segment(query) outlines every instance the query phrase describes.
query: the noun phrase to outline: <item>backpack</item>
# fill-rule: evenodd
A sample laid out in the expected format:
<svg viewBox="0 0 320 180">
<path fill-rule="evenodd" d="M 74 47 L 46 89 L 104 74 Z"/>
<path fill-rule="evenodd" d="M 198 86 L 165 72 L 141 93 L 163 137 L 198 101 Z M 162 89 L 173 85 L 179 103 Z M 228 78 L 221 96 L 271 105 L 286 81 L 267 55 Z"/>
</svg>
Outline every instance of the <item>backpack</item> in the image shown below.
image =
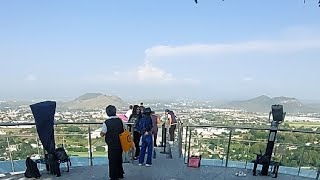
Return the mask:
<svg viewBox="0 0 320 180">
<path fill-rule="evenodd" d="M 26 162 L 26 166 L 27 168 L 24 174 L 26 178 L 40 178 L 41 176 L 38 168 L 36 163 L 29 157 L 27 157 Z"/>
<path fill-rule="evenodd" d="M 177 122 L 176 116 L 173 111 L 169 111 L 168 114 L 170 114 L 172 122 L 172 124 L 178 123 Z"/>
<path fill-rule="evenodd" d="M 64 148 L 60 147 L 61 148 L 57 148 L 55 151 L 55 154 L 54 154 L 56 158 L 61 162 L 59 163 L 67 163 L 67 172 L 69 172 L 69 168 L 71 165 L 71 161 Z"/>
<path fill-rule="evenodd" d="M 55 155 L 58 160 L 63 161 L 68 161 L 69 157 L 66 152 L 64 148 L 60 147 L 61 148 L 57 148 L 55 151 Z"/>
</svg>

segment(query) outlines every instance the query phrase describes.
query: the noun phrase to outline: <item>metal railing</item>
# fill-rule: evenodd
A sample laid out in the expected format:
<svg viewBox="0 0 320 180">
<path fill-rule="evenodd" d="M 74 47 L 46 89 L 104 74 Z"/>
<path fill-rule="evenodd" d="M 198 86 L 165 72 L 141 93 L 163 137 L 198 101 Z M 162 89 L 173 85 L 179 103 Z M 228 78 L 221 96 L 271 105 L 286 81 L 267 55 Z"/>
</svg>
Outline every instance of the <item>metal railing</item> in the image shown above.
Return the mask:
<svg viewBox="0 0 320 180">
<path fill-rule="evenodd" d="M 77 123 L 65 122 L 57 122 L 53 125 L 55 126 L 55 130 L 60 127 L 64 127 L 65 129 L 69 125 L 80 127 L 83 129 L 86 129 L 86 132 L 81 134 L 77 133 L 56 133 L 55 131 L 55 139 L 59 137 L 74 136 L 83 136 L 81 137 L 87 136 L 88 140 L 88 164 L 89 166 L 93 166 L 94 162 L 93 161 L 94 157 L 93 156 L 93 137 L 92 139 L 93 126 L 100 125 L 104 122 L 81 122 Z M 10 161 L 11 167 L 11 172 L 15 172 L 17 171 L 15 166 L 23 166 L 20 164 L 24 164 L 24 162 L 22 163 L 17 163 L 15 159 L 14 161 L 13 155 L 15 151 L 11 150 L 14 149 L 10 144 L 9 138 L 13 138 L 18 139 L 18 138 L 23 139 L 27 138 L 31 139 L 35 138 L 37 143 L 37 147 L 36 147 L 38 151 L 37 155 L 41 156 L 42 158 L 44 154 L 39 153 L 41 148 L 37 133 L 35 132 L 31 133 L 27 133 L 21 134 L 22 133 L 17 133 L 17 130 L 14 130 L 14 134 L 10 134 L 0 135 L 0 139 L 5 138 L 6 143 L 7 143 L 6 147 L 7 151 L 7 155 Z M 9 128 L 22 129 L 26 130 L 31 128 L 25 126 L 31 126 L 35 127 L 35 123 L 0 123 L 0 129 L 7 129 Z M 124 125 L 132 125 L 135 123 L 124 123 Z M 133 150 L 132 152 L 131 157 L 133 163 L 133 156 L 134 158 Z M 133 128 L 131 128 L 131 132 L 133 136 Z M 94 127 L 97 129 L 100 127 Z M 56 144 L 58 144 L 57 141 L 56 139 Z M 81 127 L 81 126 L 85 126 L 86 127 Z M 63 142 L 61 143 L 64 143 L 64 139 Z M 1 153 L 0 158 L 2 155 Z M 105 143 L 104 140 L 103 143 Z M 17 145 L 12 145 L 15 146 Z M 23 160 L 25 159 L 20 159 Z M 8 173 L 10 172 L 5 172 Z"/>
<path fill-rule="evenodd" d="M 225 153 L 223 153 L 224 158 L 221 162 L 226 168 L 230 164 L 230 160 L 232 160 L 232 142 L 245 143 L 249 143 L 249 147 L 246 151 L 248 156 L 251 147 L 250 143 L 252 144 L 257 143 L 266 144 L 266 140 L 243 140 L 234 138 L 237 130 L 266 131 L 264 132 L 271 130 L 267 128 L 237 127 L 233 126 L 207 125 L 198 126 L 194 125 L 183 125 L 182 123 L 178 123 L 177 134 L 179 153 L 179 157 L 183 157 L 185 163 L 186 163 L 191 154 L 192 147 L 192 141 L 198 140 L 198 142 L 206 140 L 206 138 L 197 137 L 193 135 L 194 131 L 198 129 L 212 128 L 219 129 L 224 129 L 229 133 L 225 133 L 222 135 L 214 135 L 218 137 L 223 140 L 224 147 L 226 147 Z M 86 126 L 87 130 L 86 134 L 78 134 L 74 133 L 64 134 L 55 133 L 55 136 L 79 136 L 88 135 L 88 165 L 92 166 L 94 164 L 93 149 L 93 140 L 92 135 L 93 127 L 97 125 L 101 125 L 103 122 L 88 122 L 80 123 L 60 122 L 55 123 L 55 127 L 67 127 L 68 125 L 81 126 Z M 301 142 L 305 144 L 299 144 L 285 143 L 277 142 L 275 148 L 275 156 L 280 153 L 276 146 L 295 146 L 299 148 L 303 148 L 303 152 L 298 160 L 298 172 L 296 175 L 300 176 L 302 167 L 302 158 L 308 150 L 313 148 L 320 149 L 320 146 L 316 145 L 305 145 L 306 142 Z M 12 172 L 16 172 L 15 166 L 15 162 L 13 161 L 9 138 L 17 138 L 22 137 L 37 138 L 37 133 L 31 134 L 16 134 L 0 135 L 0 138 L 6 138 L 9 160 L 10 158 Z M 0 128 L 13 127 L 21 127 L 21 129 L 25 129 L 24 126 L 34 126 L 35 128 L 35 123 L 0 123 Z M 320 135 L 320 132 L 299 130 L 280 129 L 277 131 L 281 134 L 282 133 L 298 133 L 307 134 Z M 246 168 L 249 160 L 247 156 L 245 169 Z M 317 178 L 320 173 L 320 169 L 318 167 Z M 39 140 L 37 140 L 38 145 L 37 147 L 39 153 Z M 126 125 L 131 125 L 134 123 L 123 123 Z M 266 149 L 260 149 L 263 151 Z M 134 156 L 132 153 L 132 157 Z M 267 137 L 263 138 L 266 139 Z"/>
<path fill-rule="evenodd" d="M 240 144 L 246 143 L 249 144 L 249 148 L 247 150 L 243 150 L 243 152 L 246 152 L 245 168 L 248 168 L 248 164 L 255 159 L 248 159 L 251 146 L 250 144 L 261 143 L 259 144 L 266 145 L 267 143 L 267 139 L 270 128 L 263 128 L 241 127 L 230 126 L 216 125 L 188 125 L 181 127 L 181 130 L 178 130 L 179 144 L 179 149 L 183 143 L 184 147 L 183 158 L 186 165 L 190 156 L 193 145 L 202 141 L 209 141 L 214 139 L 217 140 L 221 140 L 227 144 L 223 144 L 224 146 L 223 151 L 226 153 L 223 153 L 223 159 L 221 159 L 222 166 L 229 167 L 231 155 L 233 150 L 232 145 L 233 142 Z M 281 156 L 279 151 L 279 147 L 282 146 L 297 148 L 303 148 L 303 152 L 297 160 L 298 165 L 296 174 L 288 173 L 288 174 L 301 176 L 302 161 L 304 154 L 307 149 L 311 149 L 315 152 L 320 153 L 320 147 L 317 143 L 312 145 L 307 142 L 301 142 L 301 144 L 297 144 L 284 142 L 278 142 L 279 140 L 275 144 L 274 157 Z M 255 131 L 261 131 L 267 134 L 264 138 L 254 141 L 250 140 L 244 140 L 240 138 L 235 138 L 236 134 L 235 135 L 236 130 Z M 224 130 L 224 133 L 219 135 L 212 133 L 216 138 L 205 137 L 201 137 L 199 134 L 195 134 L 195 131 L 200 129 L 203 130 L 209 128 L 213 128 L 217 130 Z M 283 134 L 283 136 L 294 133 L 294 134 L 299 133 L 312 135 L 319 136 L 320 132 L 312 131 L 299 130 L 283 129 L 278 129 L 278 136 Z M 320 163 L 314 168 L 318 168 L 317 169 L 316 175 L 313 176 L 318 179 L 320 172 Z M 263 152 L 265 151 L 265 146 L 263 149 L 259 149 Z M 202 151 L 197 150 L 200 155 Z M 318 138 L 320 144 L 320 136 L 316 138 Z M 185 135 L 183 135 L 184 130 L 185 128 Z M 252 152 L 251 156 L 255 156 Z M 281 157 L 284 158 L 289 158 L 287 157 Z M 198 149 L 197 147 L 193 149 Z M 285 152 L 290 152 L 289 150 Z M 183 154 L 179 154 L 180 156 Z"/>
</svg>

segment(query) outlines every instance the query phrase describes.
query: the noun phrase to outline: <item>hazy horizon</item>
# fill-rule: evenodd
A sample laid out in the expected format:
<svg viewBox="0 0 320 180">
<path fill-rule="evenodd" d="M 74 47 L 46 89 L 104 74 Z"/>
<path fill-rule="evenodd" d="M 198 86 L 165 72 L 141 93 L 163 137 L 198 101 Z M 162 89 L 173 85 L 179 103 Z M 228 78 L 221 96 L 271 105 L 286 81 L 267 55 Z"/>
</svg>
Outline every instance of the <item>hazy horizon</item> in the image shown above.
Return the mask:
<svg viewBox="0 0 320 180">
<path fill-rule="evenodd" d="M 223 103 L 235 101 L 243 101 L 248 100 L 259 97 L 259 96 L 245 98 L 227 98 L 223 99 L 213 98 L 177 98 L 179 97 L 173 98 L 158 97 L 154 98 L 142 98 L 144 97 L 138 98 L 134 98 L 130 97 L 120 96 L 116 94 L 107 94 L 99 92 L 87 92 L 90 93 L 100 93 L 104 95 L 113 96 L 117 96 L 126 102 L 129 103 L 136 102 L 134 103 L 139 104 L 141 102 L 149 102 L 160 101 L 158 102 L 167 101 L 175 102 L 178 101 L 184 101 L 182 100 L 189 101 L 206 101 L 210 102 Z M 0 101 L 17 101 L 17 102 L 21 101 L 40 102 L 38 101 L 53 100 L 59 102 L 66 102 L 74 100 L 80 96 L 85 94 L 78 94 L 80 95 L 76 95 L 68 97 L 48 97 L 28 98 L 5 99 L 7 98 L 0 99 Z M 295 98 L 299 100 L 301 102 L 307 104 L 319 104 L 320 100 L 313 99 L 315 100 L 301 99 L 294 97 L 285 96 L 283 97 Z M 266 95 L 267 96 L 271 98 L 277 97 L 281 97 L 279 96 L 270 96 Z M 260 96 L 264 96 L 264 95 L 260 95 Z"/>
<path fill-rule="evenodd" d="M 73 98 L 88 92 L 98 92 L 109 95 L 116 95 L 124 99 L 192 99 L 215 100 L 239 100 L 250 99 L 261 95 L 294 97 L 302 101 L 320 101 L 319 69 L 320 41 L 320 11 L 316 1 L 286 0 L 254 1 L 250 0 L 234 1 L 201 1 L 197 4 L 192 1 L 175 1 L 165 0 L 157 2 L 146 1 L 88 1 L 78 0 L 45 2 L 41 1 L 18 1 L 0 1 L 0 83 L 0 99 L 8 100 L 55 98 Z"/>
</svg>

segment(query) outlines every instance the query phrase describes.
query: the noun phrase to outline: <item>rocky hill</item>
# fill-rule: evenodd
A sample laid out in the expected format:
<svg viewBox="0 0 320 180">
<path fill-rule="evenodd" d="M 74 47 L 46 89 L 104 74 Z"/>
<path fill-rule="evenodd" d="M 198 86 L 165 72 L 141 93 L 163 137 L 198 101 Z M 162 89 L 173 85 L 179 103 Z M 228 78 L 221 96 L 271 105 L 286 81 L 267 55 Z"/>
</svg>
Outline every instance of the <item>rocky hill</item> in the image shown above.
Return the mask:
<svg viewBox="0 0 320 180">
<path fill-rule="evenodd" d="M 224 108 L 239 109 L 252 112 L 268 112 L 271 110 L 271 106 L 275 104 L 280 104 L 284 106 L 284 110 L 287 112 L 292 113 L 296 113 L 303 112 L 301 113 L 314 112 L 319 112 L 319 109 L 310 105 L 305 105 L 295 98 L 285 97 L 277 97 L 271 98 L 267 96 L 263 95 L 249 100 L 241 101 L 236 101 L 221 105 Z"/>
<path fill-rule="evenodd" d="M 117 96 L 109 96 L 99 93 L 89 93 L 82 95 L 75 99 L 75 100 L 65 103 L 64 104 L 63 106 L 68 109 L 73 109 L 71 110 L 80 109 L 88 110 L 91 109 L 101 109 L 111 104 L 116 106 L 118 108 L 125 106 L 126 106 L 126 104 L 122 99 Z"/>
</svg>

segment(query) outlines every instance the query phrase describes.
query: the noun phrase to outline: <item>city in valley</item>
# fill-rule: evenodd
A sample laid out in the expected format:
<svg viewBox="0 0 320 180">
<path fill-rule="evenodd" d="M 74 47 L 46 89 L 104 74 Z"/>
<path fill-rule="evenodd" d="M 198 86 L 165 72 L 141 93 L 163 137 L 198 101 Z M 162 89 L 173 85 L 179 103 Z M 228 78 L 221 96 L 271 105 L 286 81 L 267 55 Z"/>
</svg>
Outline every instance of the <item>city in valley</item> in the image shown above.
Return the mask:
<svg viewBox="0 0 320 180">
<path fill-rule="evenodd" d="M 231 142 L 229 159 L 234 161 L 247 162 L 255 159 L 255 154 L 265 150 L 268 136 L 268 130 L 260 130 L 256 128 L 270 128 L 269 113 L 271 106 L 267 105 L 265 112 L 254 112 L 246 109 L 234 108 L 235 103 L 224 105 L 209 101 L 184 101 L 164 102 L 145 101 L 144 106 L 152 108 L 161 118 L 160 128 L 162 124 L 166 122 L 164 114 L 165 109 L 173 110 L 183 127 L 183 148 L 186 141 L 186 127 L 190 125 L 199 127 L 190 128 L 192 137 L 191 142 L 190 155 L 201 155 L 205 159 L 210 159 L 225 160 L 230 130 L 231 130 Z M 71 102 L 63 103 L 57 103 L 55 133 L 56 143 L 58 146 L 63 145 L 71 156 L 84 157 L 88 157 L 89 148 L 88 123 L 94 122 L 103 123 L 106 118 L 105 107 L 100 104 L 107 99 L 110 100 L 109 96 L 98 94 L 95 95 L 87 94 Z M 34 125 L 5 126 L 9 123 L 19 124 L 20 123 L 34 123 L 34 119 L 28 104 L 13 106 L 5 106 L 1 108 L 0 113 L 0 157 L 1 161 L 7 161 L 11 158 L 15 160 L 24 160 L 27 156 L 31 156 L 35 158 L 41 156 L 43 150 Z M 320 157 L 319 148 L 320 136 L 316 134 L 295 133 L 288 131 L 279 131 L 276 144 L 273 158 L 282 163 L 282 165 L 292 167 L 302 166 L 308 168 L 312 168 L 318 165 L 317 161 Z M 289 112 L 286 115 L 284 123 L 280 124 L 280 129 L 308 131 L 320 132 L 320 112 L 312 112 L 305 109 L 299 112 L 294 108 L 292 104 L 287 104 Z M 94 157 L 105 157 L 107 149 L 104 141 L 100 136 L 100 124 L 91 124 L 90 128 L 92 140 L 92 149 Z M 118 114 L 125 114 L 130 104 L 138 104 L 141 102 L 122 102 L 117 98 L 112 98 L 117 101 L 111 103 L 117 104 Z M 265 97 L 259 97 L 253 100 L 243 101 L 247 106 L 249 102 L 256 102 Z M 291 99 L 290 103 L 298 103 Z M 287 108 L 284 104 L 284 112 Z M 70 124 L 58 124 L 67 122 Z M 1 101 L 2 105 L 7 102 Z M 83 123 L 81 124 L 71 124 L 73 123 Z M 89 108 L 80 108 L 85 106 Z M 287 99 L 284 103 L 288 103 Z"/>
</svg>

